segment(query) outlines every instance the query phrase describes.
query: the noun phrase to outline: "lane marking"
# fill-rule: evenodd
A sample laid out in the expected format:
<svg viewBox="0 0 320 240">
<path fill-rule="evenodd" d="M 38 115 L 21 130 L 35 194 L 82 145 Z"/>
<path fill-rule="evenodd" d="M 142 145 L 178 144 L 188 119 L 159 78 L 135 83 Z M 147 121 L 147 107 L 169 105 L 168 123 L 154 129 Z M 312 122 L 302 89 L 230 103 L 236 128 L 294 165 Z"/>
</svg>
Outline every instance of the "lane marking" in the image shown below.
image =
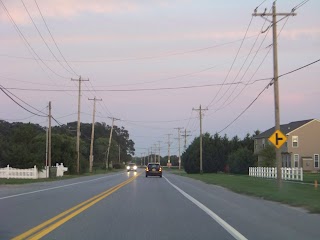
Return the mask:
<svg viewBox="0 0 320 240">
<path fill-rule="evenodd" d="M 165 177 L 164 177 L 167 182 L 178 191 L 185 197 L 192 202 L 202 210 L 206 213 L 213 219 L 237 240 L 247 240 L 247 238 L 245 237 L 239 232 L 225 221 L 211 210 L 203 204 L 188 194 L 178 187 L 172 183 Z"/>
<path fill-rule="evenodd" d="M 54 187 L 43 189 L 33 191 L 29 192 L 22 193 L 13 195 L 5 196 L 6 197 L 1 197 L 0 200 L 22 196 L 37 193 L 52 190 L 67 187 L 76 185 L 84 183 L 91 182 L 106 178 L 123 174 L 125 173 L 116 173 L 118 174 L 110 175 L 98 178 L 85 181 L 78 182 Z"/>
<path fill-rule="evenodd" d="M 24 239 L 28 238 L 29 239 L 38 239 L 46 235 L 72 218 L 76 216 L 87 209 L 103 199 L 121 188 L 131 182 L 138 177 L 141 173 L 136 175 L 117 185 L 79 204 L 67 210 L 48 220 L 29 230 L 11 239 L 13 240 Z"/>
</svg>

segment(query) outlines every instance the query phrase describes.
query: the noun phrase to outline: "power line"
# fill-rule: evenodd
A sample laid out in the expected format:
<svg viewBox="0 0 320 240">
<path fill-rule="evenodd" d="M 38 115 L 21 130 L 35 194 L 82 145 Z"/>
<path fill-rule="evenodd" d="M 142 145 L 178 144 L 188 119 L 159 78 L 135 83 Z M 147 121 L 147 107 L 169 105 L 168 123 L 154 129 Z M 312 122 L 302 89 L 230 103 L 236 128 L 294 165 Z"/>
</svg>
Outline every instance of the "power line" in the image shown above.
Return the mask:
<svg viewBox="0 0 320 240">
<path fill-rule="evenodd" d="M 250 82 L 262 65 L 266 58 L 269 54 L 272 48 L 271 49 L 272 44 L 271 46 L 270 44 L 269 49 L 265 56 L 262 60 L 258 67 L 254 73 L 251 77 L 247 82 L 248 83 Z M 230 105 L 233 101 L 239 97 L 239 96 L 248 85 L 244 85 L 243 87 L 237 95 L 227 104 L 223 106 L 214 111 L 216 112 Z M 271 26 L 270 24 L 266 31 L 261 31 L 263 32 L 267 32 L 267 33 L 264 38 L 259 47 L 259 49 L 260 49 L 267 36 L 268 33 L 271 28 L 269 27 Z M 287 16 L 287 18 L 279 32 L 277 36 L 278 37 L 279 37 L 284 28 L 287 23 L 289 18 Z M 256 56 L 257 55 L 256 53 L 250 64 L 248 67 L 249 67 Z M 240 81 L 242 81 L 243 78 L 245 74 L 241 77 Z M 264 23 L 268 20 L 266 18 Z M 248 68 L 247 68 L 245 73 L 247 72 Z M 264 26 L 263 24 L 262 28 L 263 30 L 263 26 Z M 234 91 L 233 91 L 231 95 L 232 95 Z M 258 49 L 257 53 L 259 51 Z M 271 9 L 269 12 L 270 13 Z"/>
<path fill-rule="evenodd" d="M 48 26 L 44 17 L 36 0 L 34 0 L 35 3 L 37 7 L 43 21 L 51 37 L 51 38 L 53 41 L 55 45 L 61 56 L 67 65 L 72 71 L 75 75 L 79 76 L 80 75 L 75 72 L 75 71 L 70 65 L 62 53 L 55 40 Z"/>
<path fill-rule="evenodd" d="M 265 22 L 264 22 L 260 32 L 256 38 L 245 60 L 239 70 L 233 81 L 234 82 L 238 77 L 249 57 L 257 42 L 259 37 L 260 37 L 261 32 L 265 25 L 267 21 L 266 19 Z M 241 82 L 255 59 L 265 40 L 268 34 L 268 31 L 265 35 L 265 36 L 261 42 L 259 47 L 246 69 L 241 78 L 239 82 Z M 228 101 L 235 91 L 238 88 L 239 84 L 236 84 L 235 89 L 234 87 L 232 91 L 229 95 L 224 101 L 221 105 L 219 109 L 223 108 L 224 104 Z M 225 92 L 217 102 L 218 103 L 225 95 L 229 90 L 230 90 L 231 86 L 230 84 L 229 86 Z M 245 85 L 244 88 L 246 87 Z M 269 32 L 269 29 L 268 30 Z"/>
<path fill-rule="evenodd" d="M 98 63 L 119 62 L 129 61 L 142 60 L 155 59 L 160 58 L 174 56 L 192 53 L 196 52 L 203 51 L 210 49 L 235 43 L 236 43 L 243 40 L 242 39 L 239 39 L 232 41 L 218 44 L 206 47 L 188 50 L 180 52 L 172 53 L 165 53 L 157 55 L 151 56 L 138 57 L 113 59 L 106 60 L 108 59 L 100 60 L 70 60 L 67 62 L 76 63 Z M 0 56 L 4 56 L 13 58 L 17 58 L 29 60 L 36 60 L 33 58 L 31 58 L 19 56 L 13 56 L 2 54 Z M 54 62 L 57 60 L 49 59 L 43 59 L 44 61 L 49 62 Z M 255 37 L 257 35 L 253 35 L 245 38 L 248 39 Z"/>
<path fill-rule="evenodd" d="M 208 84 L 200 85 L 183 86 L 175 87 L 170 87 L 150 88 L 146 88 L 126 89 L 100 89 L 94 91 L 98 92 L 130 92 L 151 91 L 155 91 L 170 90 L 187 89 L 202 88 L 206 87 L 223 86 L 241 84 L 247 85 L 251 85 L 259 81 L 264 81 L 272 79 L 270 78 L 261 78 L 263 79 L 258 79 L 252 82 L 244 84 L 243 82 L 225 83 Z M 63 89 L 44 89 L 24 88 L 18 88 L 13 87 L 8 89 L 25 91 L 29 91 L 50 92 L 72 92 L 77 91 L 79 90 L 71 89 L 67 90 Z M 91 90 L 83 90 L 81 91 L 88 92 L 93 91 Z"/>
<path fill-rule="evenodd" d="M 61 62 L 56 56 L 53 52 L 44 38 L 41 33 L 39 29 L 35 23 L 32 17 L 23 0 L 21 0 L 22 5 L 23 3 L 24 8 L 26 11 L 33 25 L 37 31 L 42 40 L 52 55 L 62 68 L 63 68 L 68 72 L 71 74 L 72 74 Z"/>
<path fill-rule="evenodd" d="M 316 60 L 308 64 L 293 70 L 283 74 L 279 75 L 278 78 L 282 77 L 295 72 L 307 67 L 316 63 L 320 61 L 320 59 L 319 59 L 317 60 Z"/>
<path fill-rule="evenodd" d="M 231 122 L 225 127 L 217 133 L 219 134 L 230 126 L 244 114 L 253 104 L 260 96 L 271 84 L 272 80 L 267 86 L 263 88 L 263 89 L 257 96 L 243 111 Z"/>
<path fill-rule="evenodd" d="M 231 122 L 228 125 L 218 132 L 219 135 L 222 131 L 223 131 L 229 127 L 245 113 L 253 104 L 267 88 L 273 84 L 274 79 L 272 79 L 268 85 L 263 88 L 263 89 L 256 97 L 241 113 Z M 292 73 L 300 70 L 316 63 L 320 61 L 320 59 L 319 59 L 310 63 L 298 68 L 284 74 L 278 76 L 278 78 L 285 76 Z"/>
<path fill-rule="evenodd" d="M 225 83 L 233 67 L 235 62 L 242 47 L 243 43 L 246 38 L 246 36 L 251 25 L 253 18 L 253 16 L 252 16 L 248 25 L 244 36 L 239 47 L 235 57 L 231 65 L 225 78 L 223 82 L 223 84 Z M 219 94 L 221 90 L 223 85 L 219 88 L 219 89 L 217 93 L 207 106 L 207 108 L 212 105 L 212 104 L 215 100 L 216 98 Z"/>
<path fill-rule="evenodd" d="M 2 0 L 0 0 L 3 7 L 8 17 L 13 25 L 15 29 L 18 33 L 19 35 L 25 43 L 29 48 L 28 49 L 30 52 L 30 49 L 37 58 L 35 58 L 36 61 L 40 60 L 44 65 L 44 66 L 57 76 L 62 77 L 60 78 L 70 79 L 59 74 L 49 67 L 40 57 L 36 52 L 32 46 L 30 44 L 24 35 L 21 31 L 16 23 L 9 12 Z"/>
<path fill-rule="evenodd" d="M 45 115 L 40 115 L 29 110 L 20 104 L 15 100 L 6 92 L 5 92 L 4 88 L 5 89 L 4 87 L 0 85 L 0 90 L 14 102 L 19 106 L 28 112 L 34 115 L 42 117 L 47 117 L 47 115 L 43 116 Z"/>
<path fill-rule="evenodd" d="M 309 1 L 310 0 L 305 0 L 303 1 L 297 5 L 292 9 L 292 13 L 293 12 L 301 7 Z"/>
</svg>

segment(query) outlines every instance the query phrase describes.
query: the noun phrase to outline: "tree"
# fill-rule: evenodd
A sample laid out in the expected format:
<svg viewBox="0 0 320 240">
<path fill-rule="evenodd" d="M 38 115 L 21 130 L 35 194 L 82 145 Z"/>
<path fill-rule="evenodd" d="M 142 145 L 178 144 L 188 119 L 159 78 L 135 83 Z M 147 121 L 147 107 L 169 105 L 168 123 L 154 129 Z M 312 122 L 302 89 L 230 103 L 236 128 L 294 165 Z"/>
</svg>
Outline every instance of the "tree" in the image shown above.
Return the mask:
<svg viewBox="0 0 320 240">
<path fill-rule="evenodd" d="M 264 149 L 262 149 L 259 153 L 259 154 L 262 158 L 261 166 L 262 165 L 264 167 L 275 167 L 276 163 L 276 153 L 275 148 L 274 146 L 270 144 L 266 144 Z"/>
<path fill-rule="evenodd" d="M 224 171 L 226 166 L 227 160 L 227 155 L 229 146 L 229 142 L 226 136 L 222 138 L 216 133 L 213 138 L 209 133 L 205 133 L 202 138 L 203 144 L 203 154 L 202 158 L 203 162 L 203 172 L 209 173 L 212 172 Z M 198 137 L 193 140 L 193 141 L 182 155 L 182 159 L 184 168 L 187 173 L 200 173 L 200 138 Z"/>
<path fill-rule="evenodd" d="M 253 156 L 253 152 L 245 147 L 240 147 L 240 148 L 230 154 L 228 158 L 228 166 L 231 173 L 240 174 L 248 174 L 248 168 L 256 165 L 256 159 L 254 155 Z"/>
</svg>

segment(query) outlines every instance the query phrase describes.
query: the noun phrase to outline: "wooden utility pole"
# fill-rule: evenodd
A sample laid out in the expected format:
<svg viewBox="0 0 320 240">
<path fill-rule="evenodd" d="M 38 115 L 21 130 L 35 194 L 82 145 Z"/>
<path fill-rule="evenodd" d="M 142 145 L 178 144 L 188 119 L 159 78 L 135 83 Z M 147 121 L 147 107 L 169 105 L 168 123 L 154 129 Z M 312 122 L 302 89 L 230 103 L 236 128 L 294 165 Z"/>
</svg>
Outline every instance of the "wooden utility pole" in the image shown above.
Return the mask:
<svg viewBox="0 0 320 240">
<path fill-rule="evenodd" d="M 51 154 L 51 122 L 52 118 L 51 109 L 51 101 L 49 101 L 49 116 L 48 114 L 49 119 L 48 136 L 48 169 L 45 171 L 48 171 L 48 176 L 50 179 L 50 168 L 52 163 Z"/>
<path fill-rule="evenodd" d="M 121 151 L 120 144 L 118 144 L 118 160 L 119 164 L 121 160 Z"/>
<path fill-rule="evenodd" d="M 202 110 L 201 104 L 199 108 L 200 109 L 196 109 L 192 108 L 194 109 L 192 110 L 199 111 L 200 125 L 200 174 L 204 173 L 203 172 L 203 168 L 202 155 L 202 111 L 207 110 L 208 110 L 207 108 L 203 109 Z"/>
<path fill-rule="evenodd" d="M 158 161 L 160 165 L 161 159 L 160 155 L 161 151 L 160 145 L 161 141 L 158 141 L 159 151 Z"/>
<path fill-rule="evenodd" d="M 78 81 L 79 85 L 78 96 L 78 112 L 77 129 L 77 141 L 76 145 L 77 159 L 77 172 L 79 175 L 80 171 L 80 116 L 81 106 L 80 108 L 81 102 L 81 82 L 84 81 L 90 81 L 87 79 L 88 80 L 81 79 L 81 75 L 79 78 L 80 79 L 71 79 L 71 81 Z"/>
<path fill-rule="evenodd" d="M 111 146 L 112 136 L 114 125 L 114 121 L 117 120 L 121 120 L 113 117 L 111 118 L 112 120 L 112 125 L 109 138 L 109 142 L 107 152 L 106 165 L 106 169 L 110 169 L 109 162 L 110 146 Z"/>
<path fill-rule="evenodd" d="M 170 156 L 170 145 L 171 147 L 170 136 L 173 134 L 167 134 L 168 138 L 168 143 L 167 141 L 168 145 L 168 162 L 170 168 L 170 161 L 171 163 Z"/>
<path fill-rule="evenodd" d="M 92 100 L 94 101 L 93 108 L 93 115 L 92 128 L 91 139 L 90 150 L 89 165 L 89 169 L 90 173 L 92 173 L 93 161 L 93 151 L 94 135 L 95 119 L 96 105 L 96 101 L 102 101 L 102 99 L 96 99 L 96 97 L 92 98 L 94 99 L 89 99 L 87 100 Z"/>
<path fill-rule="evenodd" d="M 296 15 L 297 14 L 293 12 L 289 13 L 277 13 L 276 10 L 276 1 L 274 1 L 273 4 L 272 9 L 272 13 L 257 13 L 255 8 L 255 12 L 251 15 L 254 16 L 260 16 L 272 23 L 273 31 L 273 65 L 274 75 L 273 79 L 274 91 L 275 116 L 275 131 L 279 130 L 280 132 L 280 112 L 279 95 L 278 72 L 278 64 L 277 41 L 277 16 L 282 16 L 287 17 Z M 276 152 L 277 172 L 277 178 L 278 186 L 280 187 L 282 183 L 281 175 L 282 159 L 281 152 L 281 148 L 276 148 Z M 272 16 L 272 21 L 271 21 L 265 17 Z M 283 18 L 279 20 L 280 22 Z"/>
<path fill-rule="evenodd" d="M 178 143 L 179 157 L 178 161 L 179 163 L 179 170 L 181 170 L 181 152 L 180 143 L 181 137 L 181 133 L 180 131 L 184 128 L 182 127 L 177 127 L 179 128 L 174 128 L 178 130 L 178 139 L 179 145 Z"/>
<path fill-rule="evenodd" d="M 186 134 L 191 132 L 189 130 L 188 132 L 185 128 L 184 134 L 181 136 L 184 137 L 184 150 L 186 150 L 187 141 L 187 137 L 192 135 Z"/>
</svg>

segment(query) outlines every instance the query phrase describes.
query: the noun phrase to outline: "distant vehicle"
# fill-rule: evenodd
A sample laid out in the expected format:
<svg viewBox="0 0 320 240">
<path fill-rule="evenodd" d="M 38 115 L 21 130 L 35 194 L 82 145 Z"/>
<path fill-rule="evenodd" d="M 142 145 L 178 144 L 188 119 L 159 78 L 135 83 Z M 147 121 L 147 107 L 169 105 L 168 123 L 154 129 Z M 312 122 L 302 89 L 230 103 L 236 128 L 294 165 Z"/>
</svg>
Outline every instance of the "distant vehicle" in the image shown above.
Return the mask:
<svg viewBox="0 0 320 240">
<path fill-rule="evenodd" d="M 129 165 L 127 167 L 127 172 L 132 171 L 137 171 L 137 165 L 134 163 L 129 163 Z"/>
<path fill-rule="evenodd" d="M 161 179 L 162 175 L 162 168 L 160 164 L 158 163 L 149 163 L 146 168 L 145 173 L 146 173 L 146 177 L 151 176 L 159 176 Z"/>
</svg>

